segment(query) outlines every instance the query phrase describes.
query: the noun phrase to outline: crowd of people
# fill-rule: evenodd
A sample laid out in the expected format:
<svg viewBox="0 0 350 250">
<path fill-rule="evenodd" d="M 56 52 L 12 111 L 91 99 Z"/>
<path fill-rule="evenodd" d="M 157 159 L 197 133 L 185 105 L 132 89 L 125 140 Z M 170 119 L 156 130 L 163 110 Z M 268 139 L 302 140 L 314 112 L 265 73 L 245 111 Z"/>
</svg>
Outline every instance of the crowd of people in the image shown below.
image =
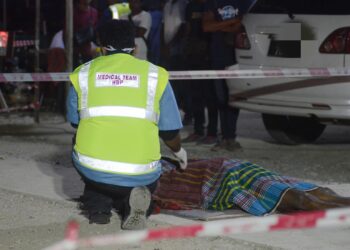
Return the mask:
<svg viewBox="0 0 350 250">
<path fill-rule="evenodd" d="M 127 1 L 117 0 L 96 1 L 88 0 L 76 0 L 74 6 L 74 63 L 75 67 L 101 54 L 97 38 L 91 34 L 91 29 L 95 30 L 102 25 L 112 19 L 119 19 L 128 20 L 136 27 L 136 36 L 135 41 L 137 48 L 134 54 L 137 58 L 147 60 L 170 71 L 183 70 L 221 70 L 236 63 L 234 45 L 235 34 L 240 30 L 242 14 L 240 10 L 239 1 L 233 0 L 131 0 Z M 233 151 L 241 148 L 236 139 L 236 127 L 239 110 L 228 105 L 228 88 L 224 79 L 216 80 L 179 80 L 171 82 L 179 108 L 184 112 L 182 123 L 193 127 L 193 132 L 187 137 L 183 139 L 183 143 L 192 143 L 212 145 L 212 151 L 225 150 Z M 61 29 L 54 38 L 50 47 L 64 48 Z M 56 36 L 60 36 L 58 44 Z"/>
</svg>

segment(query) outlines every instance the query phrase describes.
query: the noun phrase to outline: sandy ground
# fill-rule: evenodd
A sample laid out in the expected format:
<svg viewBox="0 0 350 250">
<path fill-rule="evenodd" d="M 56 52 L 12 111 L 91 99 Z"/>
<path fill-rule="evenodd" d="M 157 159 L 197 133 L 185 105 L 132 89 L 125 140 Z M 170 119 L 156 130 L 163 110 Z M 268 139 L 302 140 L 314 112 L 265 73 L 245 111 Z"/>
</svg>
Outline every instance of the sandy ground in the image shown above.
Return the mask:
<svg viewBox="0 0 350 250">
<path fill-rule="evenodd" d="M 80 235 L 84 237 L 118 232 L 120 228 L 120 219 L 115 215 L 110 225 L 89 225 L 86 219 L 80 214 L 76 207 L 76 203 L 70 200 L 79 196 L 83 185 L 71 165 L 70 157 L 71 143 L 71 138 L 74 131 L 61 117 L 43 114 L 39 125 L 34 124 L 32 117 L 6 116 L 0 116 L 0 249 L 41 249 L 63 238 L 65 226 L 70 219 L 76 219 L 81 225 Z M 329 127 L 317 143 L 310 145 L 288 146 L 275 144 L 266 132 L 262 126 L 260 117 L 254 113 L 242 112 L 238 128 L 239 138 L 244 150 L 233 153 L 225 152 L 212 153 L 209 147 L 199 146 L 189 144 L 184 146 L 188 151 L 190 157 L 197 158 L 223 156 L 248 160 L 259 164 L 277 172 L 322 184 L 331 186 L 344 195 L 350 196 L 350 153 L 350 127 L 341 127 L 335 126 Z M 113 247 L 105 249 L 244 249 L 347 249 L 350 243 L 348 236 L 350 231 L 349 227 L 334 230 L 289 232 L 266 235 L 259 234 L 235 237 L 215 237 L 199 239 L 188 239 L 156 242 L 126 247 Z M 148 223 L 149 228 L 163 227 L 169 225 L 194 223 L 192 221 L 166 215 L 157 215 L 151 217 Z M 183 133 L 184 137 L 190 130 L 189 126 Z"/>
</svg>

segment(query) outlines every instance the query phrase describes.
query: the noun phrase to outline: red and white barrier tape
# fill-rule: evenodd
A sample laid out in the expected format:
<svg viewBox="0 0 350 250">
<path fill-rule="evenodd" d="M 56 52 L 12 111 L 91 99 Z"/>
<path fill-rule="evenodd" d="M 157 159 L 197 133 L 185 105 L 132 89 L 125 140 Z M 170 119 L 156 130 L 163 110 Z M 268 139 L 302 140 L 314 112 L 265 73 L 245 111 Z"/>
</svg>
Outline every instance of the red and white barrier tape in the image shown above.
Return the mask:
<svg viewBox="0 0 350 250">
<path fill-rule="evenodd" d="M 350 76 L 350 68 L 313 68 L 297 69 L 281 68 L 279 69 L 261 69 L 239 70 L 226 70 L 190 71 L 170 71 L 170 80 L 197 79 L 222 79 L 245 78 L 276 78 L 280 77 L 289 78 L 318 77 L 343 76 Z M 53 81 L 58 82 L 65 81 L 69 81 L 69 73 L 2 73 L 0 76 L 0 82 L 49 82 Z"/>
<path fill-rule="evenodd" d="M 306 212 L 287 215 L 274 215 L 263 217 L 253 217 L 215 221 L 198 224 L 182 226 L 176 226 L 168 228 L 154 229 L 126 232 L 118 234 L 105 235 L 82 239 L 78 239 L 78 228 L 74 222 L 70 222 L 66 231 L 75 231 L 75 233 L 70 233 L 77 237 L 67 237 L 62 241 L 43 250 L 72 250 L 81 247 L 101 247 L 115 245 L 133 244 L 142 242 L 169 239 L 218 236 L 261 232 L 271 232 L 290 229 L 311 229 L 322 228 L 346 225 L 350 225 L 350 209 L 333 209 L 324 211 L 310 212 Z"/>
<path fill-rule="evenodd" d="M 56 243 L 53 245 L 44 249 L 51 250 L 72 250 L 77 249 L 77 246 L 79 226 L 77 222 L 73 221 L 70 221 L 68 225 L 65 232 L 65 236 L 64 240 L 61 241 Z"/>
<path fill-rule="evenodd" d="M 0 82 L 52 82 L 69 81 L 69 73 L 2 73 L 4 74 L 0 74 Z"/>
</svg>

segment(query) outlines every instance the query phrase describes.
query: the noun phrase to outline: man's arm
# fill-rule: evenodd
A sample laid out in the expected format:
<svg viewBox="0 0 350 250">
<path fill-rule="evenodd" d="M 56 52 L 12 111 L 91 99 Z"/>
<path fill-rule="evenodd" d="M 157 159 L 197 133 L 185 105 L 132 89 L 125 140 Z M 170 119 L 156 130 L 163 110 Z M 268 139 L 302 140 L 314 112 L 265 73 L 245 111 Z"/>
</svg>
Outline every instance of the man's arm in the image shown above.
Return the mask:
<svg viewBox="0 0 350 250">
<path fill-rule="evenodd" d="M 175 151 L 181 147 L 181 140 L 176 138 L 179 134 L 179 130 L 183 127 L 181 117 L 171 85 L 168 83 L 161 98 L 160 103 L 160 115 L 158 125 L 159 131 L 159 135 L 170 149 L 174 149 Z"/>
<path fill-rule="evenodd" d="M 241 18 L 235 18 L 227 20 L 220 21 L 216 20 L 213 12 L 211 11 L 206 11 L 203 16 L 202 27 L 204 32 L 214 32 L 218 31 L 227 32 L 237 32 L 241 26 Z"/>
<path fill-rule="evenodd" d="M 149 31 L 151 27 L 152 21 L 151 15 L 147 12 L 144 12 L 142 16 L 141 15 L 140 19 L 141 17 L 140 22 L 138 26 L 135 26 L 135 36 L 138 37 L 146 37 L 147 32 Z M 131 15 L 128 16 L 128 17 L 131 22 L 134 22 Z"/>
<path fill-rule="evenodd" d="M 150 13 L 146 12 L 145 12 L 142 17 L 142 19 L 140 23 L 139 28 L 142 30 L 138 32 L 141 32 L 143 37 L 147 38 L 152 25 L 152 18 Z"/>
<path fill-rule="evenodd" d="M 181 117 L 172 88 L 171 87 L 170 83 L 168 83 L 160 102 L 160 116 L 158 124 L 159 130 L 159 135 L 163 140 L 166 145 L 173 153 L 175 157 L 179 160 L 181 168 L 185 169 L 187 165 L 187 154 L 185 150 L 181 146 L 181 140 L 179 132 L 182 127 Z"/>
<path fill-rule="evenodd" d="M 76 92 L 73 86 L 71 86 L 68 93 L 66 105 L 67 109 L 67 119 L 71 124 L 76 129 L 79 123 L 78 103 L 78 97 Z"/>
<path fill-rule="evenodd" d="M 147 29 L 143 27 L 138 26 L 140 27 L 135 27 L 135 32 L 136 30 L 135 35 L 135 37 L 144 37 L 147 31 Z"/>
</svg>

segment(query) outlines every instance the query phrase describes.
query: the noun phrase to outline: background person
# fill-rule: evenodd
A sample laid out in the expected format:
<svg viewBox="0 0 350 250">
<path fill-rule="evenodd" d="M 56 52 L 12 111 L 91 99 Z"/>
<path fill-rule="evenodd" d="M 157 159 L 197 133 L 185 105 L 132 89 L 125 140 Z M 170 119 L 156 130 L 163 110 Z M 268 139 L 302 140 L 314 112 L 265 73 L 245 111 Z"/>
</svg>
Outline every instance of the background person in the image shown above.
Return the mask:
<svg viewBox="0 0 350 250">
<path fill-rule="evenodd" d="M 93 58 L 91 43 L 94 39 L 94 33 L 98 20 L 98 13 L 96 9 L 90 6 L 91 0 L 76 0 L 75 2 L 73 14 L 73 25 L 74 35 L 73 33 L 74 41 L 74 65 L 75 67 L 82 63 L 85 63 Z"/>
<path fill-rule="evenodd" d="M 135 27 L 136 33 L 135 41 L 136 45 L 136 50 L 134 56 L 140 59 L 147 60 L 148 58 L 148 35 L 150 31 L 152 24 L 152 19 L 150 14 L 142 9 L 142 5 L 141 0 L 129 0 L 129 5 L 131 12 L 130 14 L 121 18 L 122 19 L 126 19 L 130 21 Z"/>
<path fill-rule="evenodd" d="M 173 71 L 186 70 L 183 53 L 185 38 L 184 40 L 185 30 L 185 10 L 187 2 L 186 0 L 170 0 L 165 3 L 163 10 L 163 25 L 161 37 L 161 65 L 167 69 Z M 184 81 L 179 80 L 172 82 L 172 84 L 176 99 L 179 106 L 184 112 L 184 117 L 183 124 L 188 125 L 192 123 L 192 111 L 190 105 L 191 101 L 188 92 L 188 87 Z"/>
<path fill-rule="evenodd" d="M 150 14 L 152 19 L 152 23 L 151 28 L 148 35 L 148 60 L 153 63 L 157 65 L 161 64 L 160 63 L 161 41 L 161 34 L 163 15 L 163 0 L 146 0 L 148 1 L 143 0 L 142 2 L 144 10 L 148 11 Z"/>
<path fill-rule="evenodd" d="M 181 146 L 179 130 L 182 126 L 180 116 L 172 90 L 168 80 L 168 74 L 165 70 L 146 61 L 137 59 L 130 54 L 135 49 L 134 36 L 134 26 L 127 20 L 111 20 L 99 28 L 98 32 L 100 43 L 106 52 L 106 56 L 99 57 L 77 68 L 70 76 L 74 88 L 70 89 L 68 107 L 68 120 L 73 124 L 78 125 L 76 140 L 72 156 L 75 168 L 81 176 L 85 184 L 84 193 L 82 199 L 82 209 L 87 211 L 90 223 L 106 224 L 110 222 L 111 210 L 114 204 L 123 218 L 122 229 L 140 229 L 145 227 L 147 214 L 151 206 L 151 194 L 155 189 L 161 172 L 159 136 L 165 143 L 180 162 L 181 168 L 185 170 L 187 163 L 187 153 Z"/>
<path fill-rule="evenodd" d="M 63 37 L 64 31 L 60 29 L 54 36 L 51 41 L 50 45 L 48 49 L 47 58 L 48 59 L 47 64 L 47 72 L 64 72 L 66 69 L 66 58 L 64 41 Z M 46 98 L 48 97 L 54 98 L 53 106 L 55 111 L 58 111 L 64 114 L 65 110 L 65 94 L 66 96 L 65 85 L 61 82 L 54 82 L 51 84 L 47 84 L 40 86 L 41 91 L 47 94 Z"/>
<path fill-rule="evenodd" d="M 211 65 L 213 70 L 223 70 L 228 66 L 236 64 L 235 49 L 233 44 L 234 38 L 234 34 L 240 30 L 241 26 L 241 15 L 239 1 L 235 0 L 207 0 L 206 5 L 206 12 L 203 17 L 203 30 L 210 33 L 211 37 L 210 50 L 210 55 Z M 212 148 L 213 151 L 217 151 L 223 149 L 231 151 L 241 148 L 240 144 L 236 140 L 236 131 L 237 121 L 239 114 L 239 109 L 228 106 L 228 88 L 225 79 L 214 79 L 215 92 L 218 104 L 221 130 L 222 136 L 222 140 Z"/>
<path fill-rule="evenodd" d="M 107 0 L 107 8 L 105 8 L 102 12 L 102 14 L 99 21 L 98 26 L 100 26 L 109 21 L 113 19 L 120 19 L 130 14 L 131 11 L 129 6 L 128 1 L 120 0 Z"/>
<path fill-rule="evenodd" d="M 190 97 L 194 123 L 193 126 L 193 132 L 182 141 L 184 142 L 196 142 L 202 144 L 213 144 L 217 143 L 218 112 L 214 87 L 212 80 L 188 80 L 186 88 Z M 184 54 L 186 58 L 185 63 L 188 70 L 207 70 L 210 68 L 210 64 L 208 51 L 209 47 L 209 34 L 204 32 L 202 28 L 202 19 L 205 8 L 205 0 L 191 0 L 186 7 L 186 40 L 184 48 Z M 208 121 L 207 130 L 204 129 L 205 117 L 205 108 L 207 108 L 208 114 Z"/>
</svg>

